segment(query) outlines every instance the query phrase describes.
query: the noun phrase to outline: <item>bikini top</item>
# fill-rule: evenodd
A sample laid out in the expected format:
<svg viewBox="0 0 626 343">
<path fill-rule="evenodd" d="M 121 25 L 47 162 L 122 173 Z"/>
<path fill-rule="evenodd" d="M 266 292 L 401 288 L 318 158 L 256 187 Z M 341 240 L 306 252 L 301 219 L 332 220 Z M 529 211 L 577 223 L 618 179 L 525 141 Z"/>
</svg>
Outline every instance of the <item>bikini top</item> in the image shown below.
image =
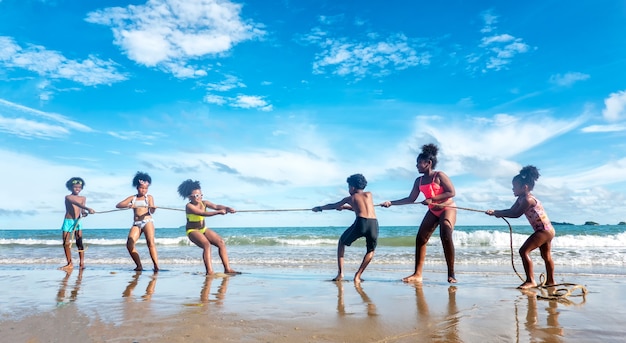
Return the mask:
<svg viewBox="0 0 626 343">
<path fill-rule="evenodd" d="M 186 216 L 188 222 L 200 222 L 204 220 L 204 216 L 197 215 L 192 213 L 187 213 Z M 206 207 L 204 203 L 202 202 L 200 202 L 204 212 L 205 208 L 206 210 Z"/>
<path fill-rule="evenodd" d="M 148 196 L 146 193 L 143 200 L 137 200 L 137 197 L 136 194 L 131 202 L 131 205 L 134 207 L 149 207 Z"/>
</svg>

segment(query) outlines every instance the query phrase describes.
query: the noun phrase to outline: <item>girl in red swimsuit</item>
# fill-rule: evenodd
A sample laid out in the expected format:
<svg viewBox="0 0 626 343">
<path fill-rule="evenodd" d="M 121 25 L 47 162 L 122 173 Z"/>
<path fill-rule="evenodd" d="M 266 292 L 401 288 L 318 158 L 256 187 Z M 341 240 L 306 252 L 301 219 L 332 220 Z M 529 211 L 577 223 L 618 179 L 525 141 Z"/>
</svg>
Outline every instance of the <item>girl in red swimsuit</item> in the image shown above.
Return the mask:
<svg viewBox="0 0 626 343">
<path fill-rule="evenodd" d="M 455 195 L 455 189 L 448 176 L 443 172 L 434 170 L 437 160 L 438 147 L 433 144 L 422 145 L 422 151 L 417 158 L 417 171 L 423 175 L 416 179 L 410 194 L 402 199 L 383 202 L 380 206 L 387 207 L 394 205 L 411 204 L 415 202 L 420 193 L 424 193 L 425 199 L 420 203 L 428 205 L 429 209 L 422 221 L 416 236 L 415 263 L 414 274 L 401 279 L 405 282 L 421 282 L 423 266 L 426 254 L 426 246 L 428 241 L 438 225 L 447 266 L 448 283 L 456 283 L 454 268 L 455 251 L 452 236 L 456 219 L 456 208 L 452 199 Z"/>
<path fill-rule="evenodd" d="M 537 168 L 529 165 L 523 168 L 518 175 L 513 178 L 512 183 L 512 188 L 514 195 L 518 197 L 516 201 L 509 210 L 487 210 L 486 214 L 498 217 L 504 217 L 517 218 L 524 214 L 535 231 L 525 242 L 519 250 L 525 271 L 526 277 L 526 281 L 517 288 L 522 289 L 536 287 L 537 285 L 534 279 L 533 265 L 530 256 L 530 252 L 535 249 L 539 248 L 546 265 L 546 286 L 554 285 L 554 263 L 551 256 L 551 242 L 555 235 L 555 231 L 542 205 L 530 192 L 533 190 L 535 182 L 540 175 Z"/>
</svg>

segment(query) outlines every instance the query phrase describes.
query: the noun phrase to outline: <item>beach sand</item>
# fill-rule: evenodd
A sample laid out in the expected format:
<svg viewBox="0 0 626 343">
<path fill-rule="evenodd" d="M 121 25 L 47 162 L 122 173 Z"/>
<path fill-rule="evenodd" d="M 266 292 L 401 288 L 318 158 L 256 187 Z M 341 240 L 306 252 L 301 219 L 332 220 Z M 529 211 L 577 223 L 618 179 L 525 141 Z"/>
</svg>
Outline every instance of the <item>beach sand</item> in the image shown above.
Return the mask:
<svg viewBox="0 0 626 343">
<path fill-rule="evenodd" d="M 537 299 L 540 290 L 522 291 L 515 288 L 521 281 L 509 270 L 460 272 L 456 286 L 445 283 L 445 271 L 426 268 L 423 284 L 407 284 L 399 281 L 409 270 L 390 270 L 372 265 L 364 274 L 365 281 L 358 287 L 351 281 L 331 282 L 335 269 L 325 267 L 269 268 L 237 266 L 246 273 L 239 275 L 206 277 L 192 268 L 175 268 L 154 274 L 151 270 L 138 273 L 115 266 L 99 266 L 69 273 L 51 268 L 25 269 L 19 266 L 0 266 L 1 305 L 0 310 L 0 341 L 8 342 L 334 342 L 622 342 L 626 334 L 626 302 L 620 291 L 626 283 L 623 275 L 592 273 L 556 273 L 557 281 L 583 284 L 589 292 L 585 297 L 571 297 L 562 302 Z M 347 272 L 356 270 L 356 266 L 347 266 Z"/>
</svg>

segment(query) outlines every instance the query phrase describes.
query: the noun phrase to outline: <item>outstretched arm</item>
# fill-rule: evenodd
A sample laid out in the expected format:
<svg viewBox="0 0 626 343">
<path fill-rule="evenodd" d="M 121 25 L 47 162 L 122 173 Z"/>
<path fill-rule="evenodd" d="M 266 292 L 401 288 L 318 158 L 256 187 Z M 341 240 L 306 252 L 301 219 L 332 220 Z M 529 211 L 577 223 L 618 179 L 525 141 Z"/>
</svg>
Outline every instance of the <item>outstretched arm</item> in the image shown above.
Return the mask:
<svg viewBox="0 0 626 343">
<path fill-rule="evenodd" d="M 524 212 L 530 207 L 535 205 L 531 204 L 525 196 L 520 196 L 514 204 L 509 209 L 503 210 L 488 210 L 484 213 L 494 216 L 498 218 L 503 217 L 513 218 L 517 218 L 524 214 Z"/>
<path fill-rule="evenodd" d="M 419 185 L 421 178 L 421 176 L 414 181 L 414 183 L 413 187 L 410 193 L 407 197 L 401 199 L 390 201 L 386 201 L 380 204 L 381 206 L 385 207 L 389 207 L 393 205 L 399 205 L 410 204 L 414 203 L 417 198 L 420 194 Z"/>
<path fill-rule="evenodd" d="M 335 203 L 330 203 L 322 206 L 318 206 L 313 208 L 312 211 L 316 212 L 320 212 L 324 210 L 329 210 L 334 209 L 338 210 L 347 209 L 352 209 L 352 207 L 349 203 L 350 197 L 347 197 Z M 346 205 L 347 203 L 347 206 L 343 206 Z"/>
<path fill-rule="evenodd" d="M 227 214 L 228 213 L 233 213 L 237 212 L 232 208 L 224 205 L 216 204 L 213 203 L 207 200 L 203 200 L 203 204 L 204 203 L 206 207 L 216 210 L 225 210 Z"/>
</svg>

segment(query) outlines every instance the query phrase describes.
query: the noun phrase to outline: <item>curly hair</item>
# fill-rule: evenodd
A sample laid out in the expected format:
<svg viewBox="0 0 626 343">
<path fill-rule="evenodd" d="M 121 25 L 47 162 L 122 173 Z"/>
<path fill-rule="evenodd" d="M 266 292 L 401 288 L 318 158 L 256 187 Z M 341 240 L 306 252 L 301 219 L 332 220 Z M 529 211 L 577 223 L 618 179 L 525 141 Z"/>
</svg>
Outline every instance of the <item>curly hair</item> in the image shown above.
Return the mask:
<svg viewBox="0 0 626 343">
<path fill-rule="evenodd" d="M 71 191 L 73 190 L 73 186 L 76 184 L 80 184 L 83 189 L 85 185 L 85 181 L 82 178 L 78 177 L 71 177 L 66 183 L 66 188 Z"/>
<path fill-rule="evenodd" d="M 429 143 L 431 144 L 426 144 L 422 146 L 422 152 L 418 155 L 417 160 L 428 160 L 432 162 L 432 166 L 433 170 L 436 167 L 437 163 L 437 154 L 439 149 L 438 148 L 435 144 Z"/>
<path fill-rule="evenodd" d="M 147 183 L 149 186 L 152 182 L 151 177 L 146 173 L 139 171 L 138 171 L 133 179 L 132 184 L 135 188 L 142 184 L 143 184 Z"/>
<path fill-rule="evenodd" d="M 347 180 L 348 185 L 357 189 L 362 190 L 367 186 L 367 181 L 365 177 L 361 174 L 355 174 L 348 177 Z"/>
<path fill-rule="evenodd" d="M 540 175 L 539 171 L 536 167 L 531 165 L 527 165 L 520 170 L 519 174 L 514 177 L 513 181 L 519 182 L 522 185 L 528 186 L 529 190 L 533 190 L 535 183 L 538 179 Z"/>
<path fill-rule="evenodd" d="M 186 198 L 190 196 L 193 190 L 200 189 L 201 189 L 200 182 L 189 179 L 188 179 L 184 181 L 178 186 L 178 193 L 182 198 Z"/>
</svg>

